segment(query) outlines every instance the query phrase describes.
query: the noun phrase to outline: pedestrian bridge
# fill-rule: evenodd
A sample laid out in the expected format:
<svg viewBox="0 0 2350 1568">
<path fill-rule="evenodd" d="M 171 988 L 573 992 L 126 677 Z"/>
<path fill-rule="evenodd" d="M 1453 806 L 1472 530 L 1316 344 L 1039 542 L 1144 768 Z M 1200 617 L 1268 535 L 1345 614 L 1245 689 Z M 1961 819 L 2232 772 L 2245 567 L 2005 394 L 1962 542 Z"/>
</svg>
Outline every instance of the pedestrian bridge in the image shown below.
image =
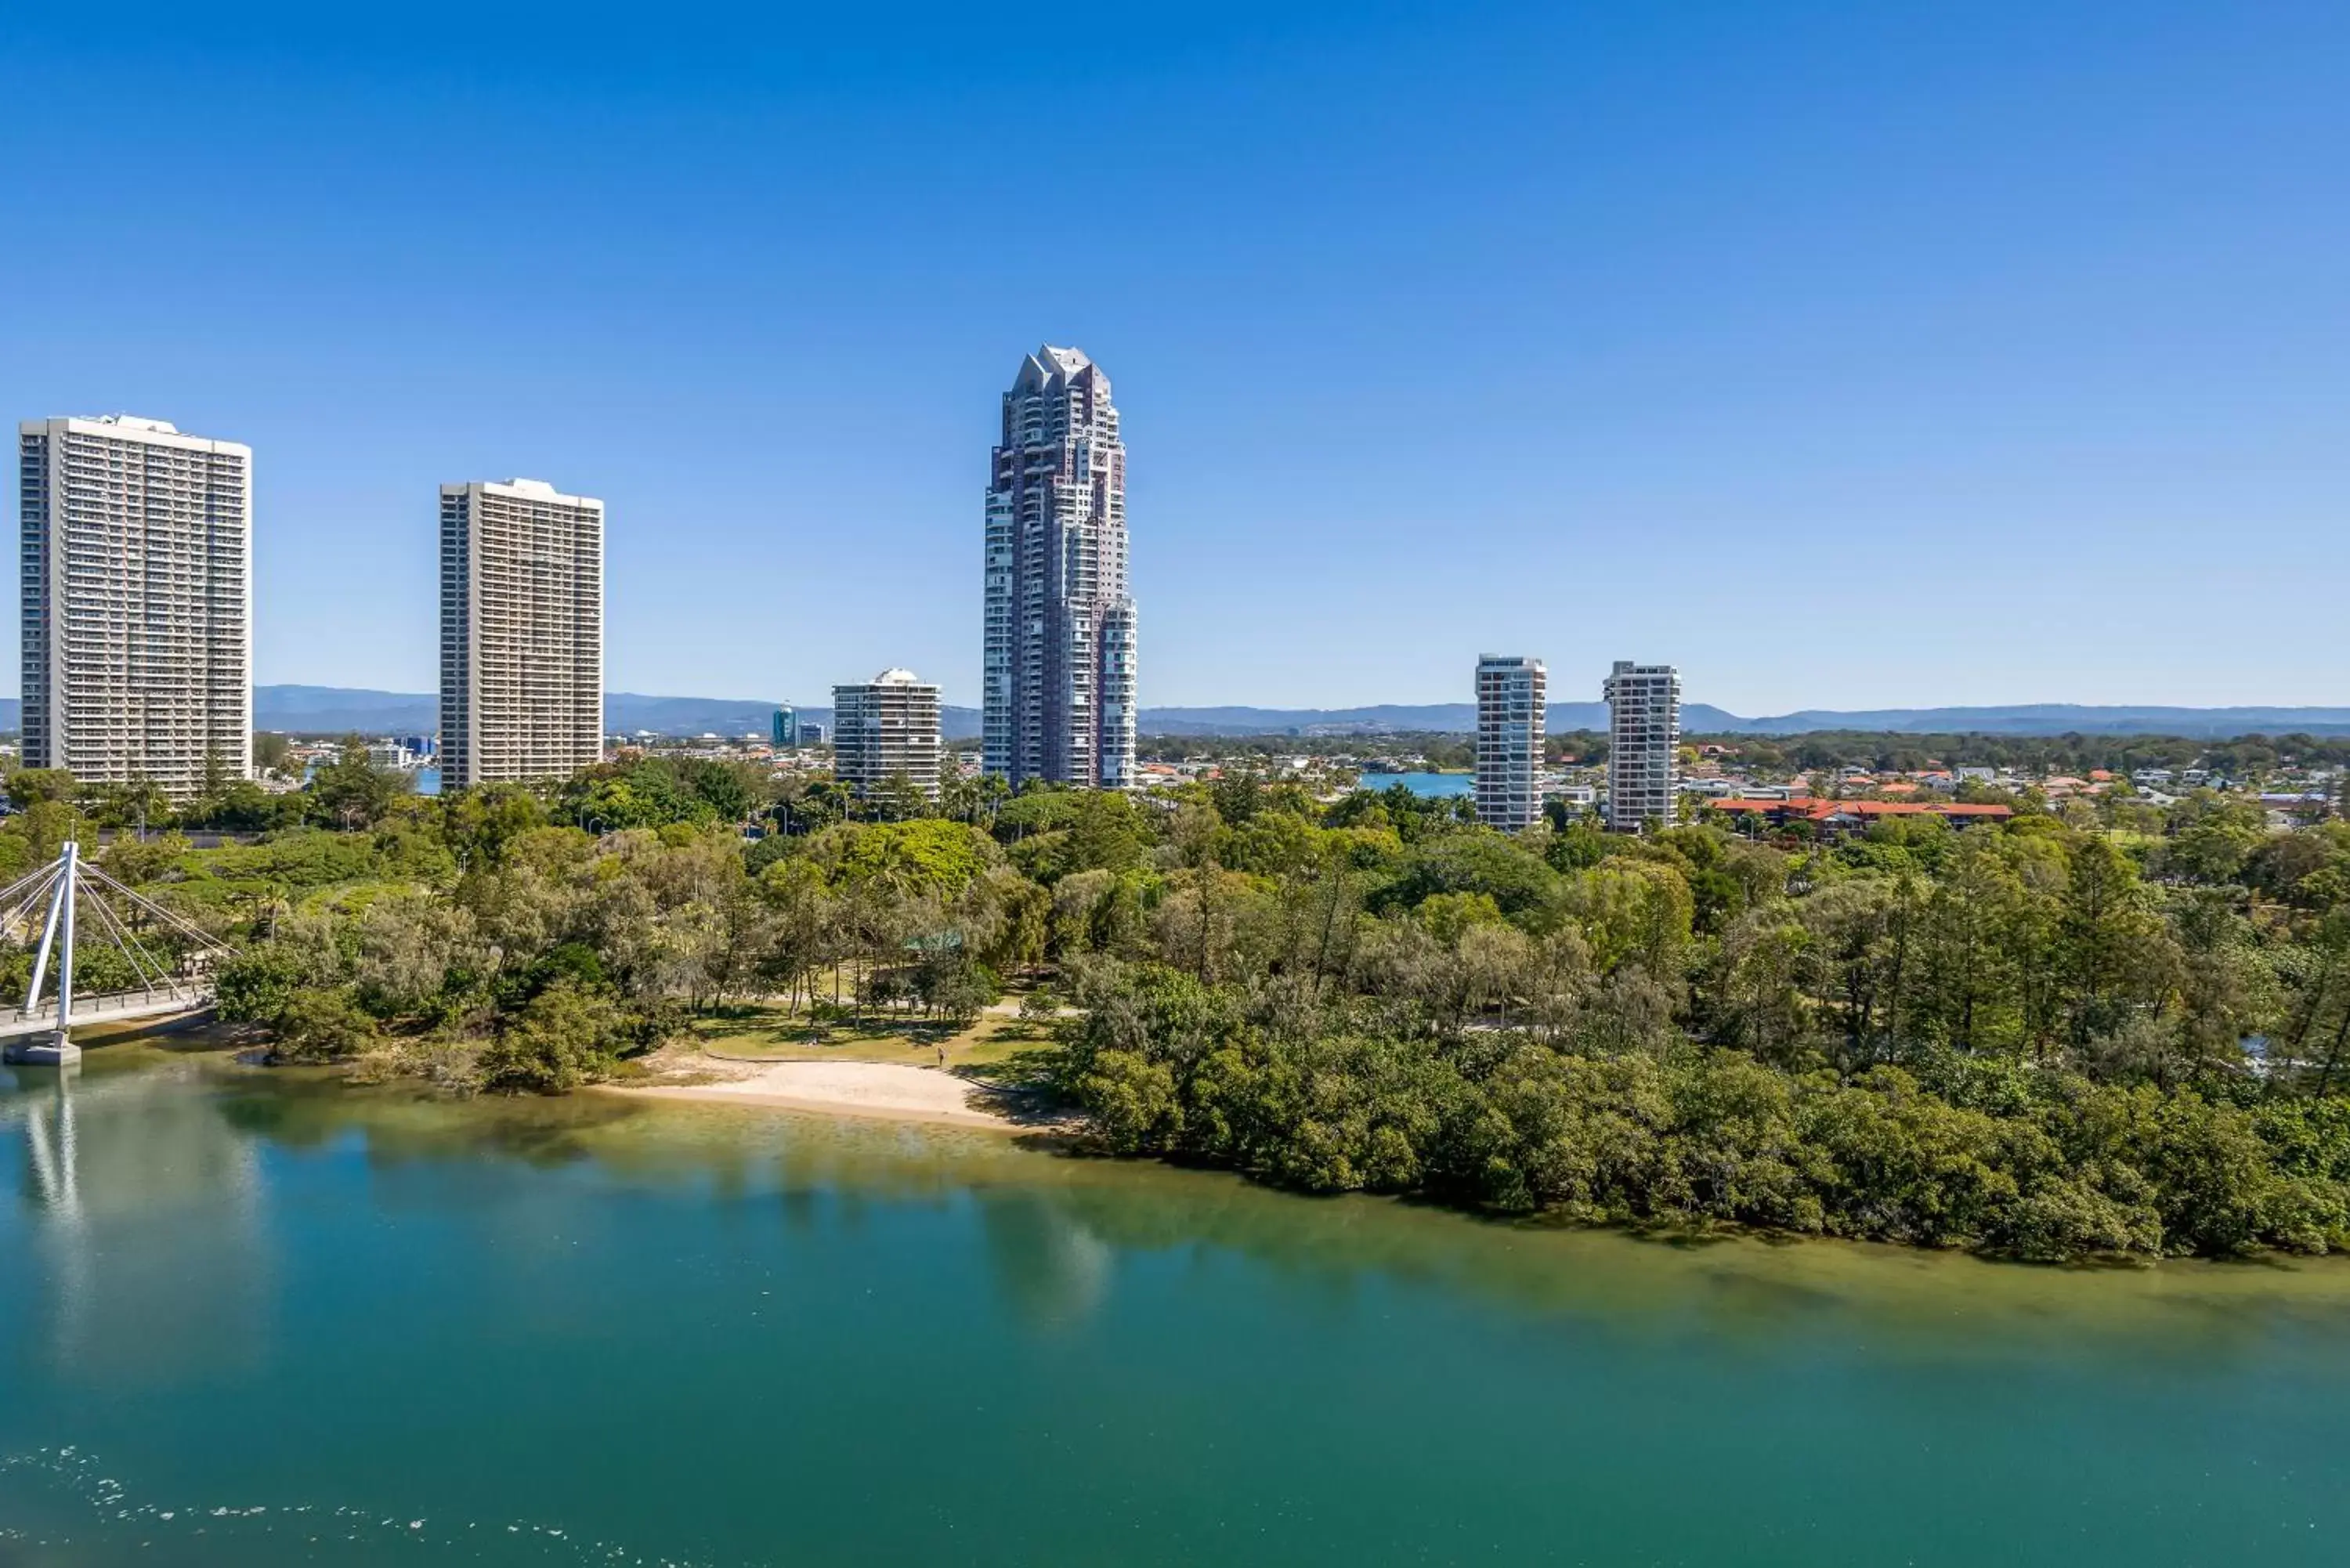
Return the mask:
<svg viewBox="0 0 2350 1568">
<path fill-rule="evenodd" d="M 70 1025 L 76 1027 L 162 1018 L 211 1009 L 215 999 L 208 986 L 189 985 L 77 995 L 71 1005 Z M 57 1026 L 58 1007 L 55 997 L 43 1000 L 33 1010 L 0 1008 L 0 1040 L 55 1033 Z"/>
<path fill-rule="evenodd" d="M 77 843 L 68 841 L 57 859 L 0 889 L 0 939 L 28 941 L 37 922 L 39 939 L 25 998 L 13 1011 L 0 1005 L 0 1059 L 28 1065 L 72 1065 L 80 1056 L 70 1036 L 74 1026 L 163 1018 L 197 1012 L 213 1005 L 211 966 L 229 950 L 208 933 L 120 882 L 101 867 L 81 863 Z M 115 950 L 138 986 L 77 996 L 74 982 L 78 931 L 96 931 L 99 943 Z M 45 999 L 42 989 L 54 971 L 54 988 Z"/>
</svg>

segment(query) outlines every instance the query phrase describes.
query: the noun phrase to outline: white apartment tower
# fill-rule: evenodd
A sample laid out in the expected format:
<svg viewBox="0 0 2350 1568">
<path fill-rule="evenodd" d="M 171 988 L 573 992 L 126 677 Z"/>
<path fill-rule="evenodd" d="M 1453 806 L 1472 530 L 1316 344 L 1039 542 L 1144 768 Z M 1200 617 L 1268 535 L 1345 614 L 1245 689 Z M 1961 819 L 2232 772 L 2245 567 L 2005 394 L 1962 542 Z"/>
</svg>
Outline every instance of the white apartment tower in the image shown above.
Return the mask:
<svg viewBox="0 0 2350 1568">
<path fill-rule="evenodd" d="M 600 760 L 602 749 L 604 507 L 599 500 L 560 493 L 545 482 L 519 479 L 504 483 L 475 482 L 441 486 L 441 722 L 442 778 L 449 788 L 493 781 L 563 777 Z"/>
<path fill-rule="evenodd" d="M 984 768 L 1016 787 L 1030 778 L 1106 789 L 1129 787 L 1135 780 L 1136 611 L 1128 589 L 1128 540 L 1124 502 L 1125 452 L 1108 378 L 1076 349 L 1045 347 L 1025 358 L 1002 404 L 1002 443 L 995 448 L 986 504 L 983 727 Z"/>
<path fill-rule="evenodd" d="M 1637 833 L 1650 820 L 1670 826 L 1676 818 L 1677 750 L 1679 739 L 1679 679 L 1674 667 L 1617 660 L 1604 683 L 1603 695 L 1610 709 L 1610 746 L 1607 763 L 1607 825 L 1613 831 Z"/>
<path fill-rule="evenodd" d="M 213 766 L 237 779 L 249 776 L 251 752 L 251 450 L 245 445 L 184 435 L 168 422 L 117 415 L 26 421 L 20 426 L 23 758 L 26 766 L 65 768 L 85 782 L 151 782 L 180 801 L 196 794 Z"/>
<path fill-rule="evenodd" d="M 919 680 L 910 670 L 893 669 L 882 672 L 868 683 L 834 687 L 835 776 L 865 797 L 901 775 L 927 798 L 936 800 L 941 789 L 940 688 Z"/>
<path fill-rule="evenodd" d="M 1477 726 L 1475 751 L 1475 803 L 1480 822 L 1505 832 L 1515 832 L 1533 825 L 1542 814 L 1541 777 L 1545 728 L 1546 671 L 1542 661 L 1525 656 L 1482 655 L 1476 671 Z"/>
</svg>

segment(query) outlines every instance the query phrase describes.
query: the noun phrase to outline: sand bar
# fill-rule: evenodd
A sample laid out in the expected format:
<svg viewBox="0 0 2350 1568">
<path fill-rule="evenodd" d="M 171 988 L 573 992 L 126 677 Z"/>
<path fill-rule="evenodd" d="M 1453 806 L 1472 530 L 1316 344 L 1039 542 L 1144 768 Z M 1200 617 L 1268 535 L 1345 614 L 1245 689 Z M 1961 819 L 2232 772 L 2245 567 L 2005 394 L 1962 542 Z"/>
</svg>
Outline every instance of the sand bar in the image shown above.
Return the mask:
<svg viewBox="0 0 2350 1568">
<path fill-rule="evenodd" d="M 780 1106 L 889 1119 L 916 1120 L 1004 1128 L 1020 1126 L 1012 1117 L 988 1106 L 986 1093 L 966 1079 L 931 1068 L 909 1064 L 839 1062 L 777 1062 L 727 1080 L 687 1085 L 615 1087 L 609 1092 L 644 1097 Z"/>
</svg>

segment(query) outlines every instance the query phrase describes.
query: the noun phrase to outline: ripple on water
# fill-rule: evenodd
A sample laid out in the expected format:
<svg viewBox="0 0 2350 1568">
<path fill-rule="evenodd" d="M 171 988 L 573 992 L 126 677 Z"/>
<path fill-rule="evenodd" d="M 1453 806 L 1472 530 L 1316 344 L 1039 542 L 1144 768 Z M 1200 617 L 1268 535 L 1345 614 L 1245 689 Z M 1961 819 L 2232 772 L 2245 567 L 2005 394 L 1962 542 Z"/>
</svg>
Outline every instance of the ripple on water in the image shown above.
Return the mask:
<svg viewBox="0 0 2350 1568">
<path fill-rule="evenodd" d="M 345 1503 L 163 1501 L 139 1498 L 95 1456 L 68 1445 L 0 1456 L 0 1478 L 6 1480 L 7 1511 L 0 1513 L 0 1543 L 35 1549 L 160 1550 L 172 1554 L 157 1561 L 215 1561 L 248 1565 L 280 1561 L 364 1563 L 452 1555 L 478 1563 L 622 1564 L 650 1568 L 721 1568 L 707 1559 L 666 1555 L 633 1544 L 578 1538 L 564 1527 L 531 1521 L 475 1521 L 408 1516 L 403 1511 Z"/>
</svg>

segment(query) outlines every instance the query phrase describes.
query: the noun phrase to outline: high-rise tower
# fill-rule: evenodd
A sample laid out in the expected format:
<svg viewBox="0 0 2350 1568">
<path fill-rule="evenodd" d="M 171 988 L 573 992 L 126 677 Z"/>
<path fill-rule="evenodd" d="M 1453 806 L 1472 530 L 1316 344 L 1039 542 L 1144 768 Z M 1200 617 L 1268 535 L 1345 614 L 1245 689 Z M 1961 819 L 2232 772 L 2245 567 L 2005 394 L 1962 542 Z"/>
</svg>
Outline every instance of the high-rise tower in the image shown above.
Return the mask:
<svg viewBox="0 0 2350 1568">
<path fill-rule="evenodd" d="M 994 450 L 986 507 L 983 739 L 984 770 L 1017 786 L 1031 778 L 1090 787 L 1126 788 L 1134 783 L 1137 614 L 1128 589 L 1128 546 L 1124 500 L 1125 452 L 1108 378 L 1079 350 L 1045 347 L 1026 358 L 1003 401 L 1002 441 Z"/>
<path fill-rule="evenodd" d="M 1603 684 L 1603 695 L 1610 709 L 1610 746 L 1607 760 L 1608 797 L 1606 815 L 1613 831 L 1638 833 L 1651 821 L 1669 827 L 1676 820 L 1677 751 L 1679 740 L 1679 679 L 1674 667 L 1617 660 Z"/>
<path fill-rule="evenodd" d="M 486 781 L 562 777 L 600 761 L 602 746 L 604 508 L 599 500 L 560 493 L 542 481 L 517 479 L 504 483 L 478 482 L 441 486 L 442 668 L 440 713 L 444 784 L 458 788 Z"/>
<path fill-rule="evenodd" d="M 1479 820 L 1503 832 L 1515 832 L 1531 826 L 1542 814 L 1541 775 L 1545 730 L 1546 672 L 1543 662 L 1533 658 L 1488 654 L 1482 657 L 1476 670 L 1477 724 L 1474 789 Z"/>
<path fill-rule="evenodd" d="M 251 753 L 251 450 L 244 445 L 184 435 L 169 422 L 120 416 L 46 420 L 20 424 L 23 756 L 27 766 L 69 769 L 82 782 L 152 783 L 181 801 L 203 788 L 208 770 L 248 777 Z"/>
<path fill-rule="evenodd" d="M 941 781 L 940 692 L 938 686 L 922 682 L 910 670 L 892 668 L 865 683 L 834 687 L 835 775 L 860 796 L 869 796 L 901 776 L 924 797 L 938 799 Z"/>
</svg>

